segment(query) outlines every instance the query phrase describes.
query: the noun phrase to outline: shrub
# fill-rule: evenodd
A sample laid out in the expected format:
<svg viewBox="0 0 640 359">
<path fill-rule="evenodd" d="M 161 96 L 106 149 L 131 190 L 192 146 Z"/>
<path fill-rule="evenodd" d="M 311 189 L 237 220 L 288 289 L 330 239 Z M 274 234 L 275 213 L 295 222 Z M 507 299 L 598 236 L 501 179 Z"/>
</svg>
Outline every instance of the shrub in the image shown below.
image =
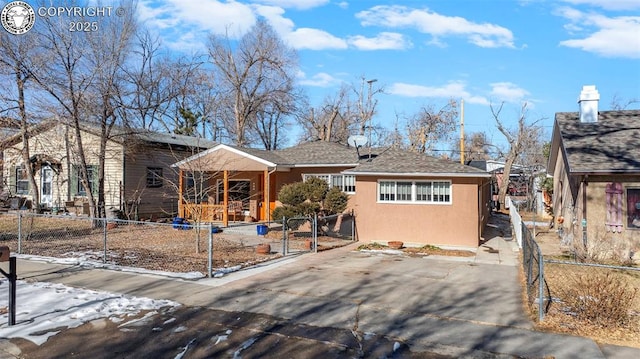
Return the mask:
<svg viewBox="0 0 640 359">
<path fill-rule="evenodd" d="M 630 311 L 637 293 L 637 289 L 627 283 L 623 275 L 612 272 L 590 272 L 588 273 L 580 273 L 567 278 L 562 288 L 557 291 L 560 298 L 565 306 L 565 310 L 574 315 L 577 319 L 586 321 L 602 327 L 613 327 L 624 324 L 628 321 Z"/>
<path fill-rule="evenodd" d="M 344 193 L 337 187 L 333 187 L 327 192 L 326 197 L 324 201 L 324 207 L 328 214 L 334 214 L 343 212 L 346 208 L 348 203 L 348 196 Z"/>
<path fill-rule="evenodd" d="M 290 206 L 297 206 L 304 202 L 307 197 L 305 184 L 301 182 L 294 183 L 283 185 L 278 194 L 278 200 L 285 205 Z"/>
<path fill-rule="evenodd" d="M 329 190 L 329 187 L 326 181 L 316 177 L 311 177 L 306 180 L 307 181 L 302 183 L 306 199 L 312 202 L 322 202 L 326 195 Z"/>
<path fill-rule="evenodd" d="M 286 206 L 279 206 L 274 209 L 272 213 L 272 218 L 277 221 L 281 221 L 283 217 L 290 218 L 297 217 L 301 215 L 297 212 L 297 208 L 296 207 Z"/>
</svg>

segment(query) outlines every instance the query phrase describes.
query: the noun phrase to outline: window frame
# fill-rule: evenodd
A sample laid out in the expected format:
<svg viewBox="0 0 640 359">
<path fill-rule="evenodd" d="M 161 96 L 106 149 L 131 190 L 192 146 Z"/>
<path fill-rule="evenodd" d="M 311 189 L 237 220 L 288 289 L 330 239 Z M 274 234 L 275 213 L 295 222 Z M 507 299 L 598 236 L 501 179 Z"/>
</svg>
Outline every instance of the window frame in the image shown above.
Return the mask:
<svg viewBox="0 0 640 359">
<path fill-rule="evenodd" d="M 376 203 L 387 204 L 407 204 L 430 205 L 452 205 L 453 201 L 452 180 L 427 180 L 421 179 L 417 180 L 407 179 L 378 179 L 376 187 Z M 418 193 L 420 183 L 424 185 L 429 184 L 430 193 Z M 406 200 L 406 184 L 410 184 L 410 198 Z M 401 188 L 405 189 L 402 194 L 398 190 L 398 183 L 402 184 Z M 437 188 L 443 189 L 443 193 L 436 193 Z M 439 187 L 434 184 L 445 184 L 445 187 Z M 424 196 L 429 199 L 424 200 L 417 197 Z M 435 200 L 440 197 L 446 198 L 446 200 Z M 386 196 L 389 199 L 383 199 L 382 195 Z M 393 189 L 391 193 L 387 193 L 389 189 Z M 388 187 L 391 183 L 392 187 Z M 383 188 L 385 193 L 382 192 Z"/>
<path fill-rule="evenodd" d="M 164 183 L 163 176 L 163 167 L 152 167 L 148 166 L 146 169 L 147 173 L 146 180 L 146 188 L 159 188 L 163 187 Z"/>
<path fill-rule="evenodd" d="M 15 181 L 15 193 L 18 195 L 28 195 L 30 191 L 30 182 L 27 169 L 25 165 L 19 165 L 15 167 L 15 171 L 14 175 Z"/>
<path fill-rule="evenodd" d="M 89 190 L 94 196 L 97 195 L 98 183 L 98 165 L 87 165 L 86 169 L 89 182 Z M 75 181 L 74 196 L 83 197 L 88 197 L 88 192 L 84 187 L 82 183 L 80 170 L 81 166 L 79 165 L 73 165 L 73 176 L 75 176 Z"/>
<path fill-rule="evenodd" d="M 328 184 L 329 188 L 338 187 L 342 192 L 346 194 L 353 195 L 356 193 L 356 180 L 355 175 L 351 175 L 338 173 L 304 173 L 303 176 L 303 182 L 306 182 L 308 178 L 314 177 L 319 178 L 323 180 Z M 335 180 L 340 177 L 340 184 L 335 184 Z M 348 182 L 347 178 L 352 179 Z"/>
</svg>

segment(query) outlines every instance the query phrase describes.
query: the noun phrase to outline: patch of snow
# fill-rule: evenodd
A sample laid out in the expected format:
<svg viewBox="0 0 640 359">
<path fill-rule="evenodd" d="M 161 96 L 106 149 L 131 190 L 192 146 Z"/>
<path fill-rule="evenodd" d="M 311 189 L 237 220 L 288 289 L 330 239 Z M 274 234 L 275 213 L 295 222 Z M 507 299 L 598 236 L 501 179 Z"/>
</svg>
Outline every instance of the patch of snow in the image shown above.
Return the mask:
<svg viewBox="0 0 640 359">
<path fill-rule="evenodd" d="M 84 253 L 73 252 L 74 257 L 66 258 L 49 257 L 28 255 L 20 254 L 16 255 L 17 258 L 34 261 L 38 261 L 55 264 L 70 265 L 76 265 L 85 268 L 95 268 L 113 270 L 132 273 L 156 275 L 160 276 L 183 279 L 190 280 L 204 278 L 205 274 L 198 272 L 194 272 L 178 273 L 162 271 L 150 270 L 134 267 L 122 266 L 108 263 L 104 263 L 100 260 L 96 260 L 90 252 L 82 252 Z"/>
<path fill-rule="evenodd" d="M 184 326 L 180 326 L 176 328 L 173 331 L 173 333 L 180 333 L 186 331 L 188 328 Z"/>
<path fill-rule="evenodd" d="M 239 349 L 234 352 L 234 354 L 233 358 L 236 359 L 240 359 L 242 358 L 240 354 L 242 351 L 247 349 L 253 345 L 257 340 L 259 338 L 255 337 L 254 338 L 250 338 L 250 339 L 242 343 Z"/>
<path fill-rule="evenodd" d="M 8 313 L 0 314 L 0 338 L 23 338 L 31 341 L 37 345 L 40 345 L 59 332 L 61 328 L 74 328 L 91 321 L 102 318 L 107 318 L 116 324 L 125 321 L 126 316 L 133 316 L 143 311 L 152 311 L 165 307 L 179 307 L 179 303 L 167 300 L 160 300 L 116 294 L 106 292 L 68 287 L 61 284 L 41 282 L 30 283 L 23 281 L 17 281 L 16 296 L 16 325 L 8 327 Z M 7 280 L 0 281 L 0 303 L 7 303 L 9 293 Z"/>
<path fill-rule="evenodd" d="M 218 278 L 222 277 L 226 274 L 238 271 L 242 269 L 242 265 L 236 265 L 236 266 L 220 268 L 213 269 L 213 276 L 214 278 Z"/>
<path fill-rule="evenodd" d="M 399 342 L 394 342 L 393 348 L 393 352 L 398 351 L 396 350 L 400 349 L 401 345 Z"/>
<path fill-rule="evenodd" d="M 189 348 L 191 344 L 193 344 L 196 340 L 196 338 L 194 338 L 184 347 L 183 351 L 176 355 L 175 359 L 182 359 L 184 355 L 185 355 Z"/>
</svg>

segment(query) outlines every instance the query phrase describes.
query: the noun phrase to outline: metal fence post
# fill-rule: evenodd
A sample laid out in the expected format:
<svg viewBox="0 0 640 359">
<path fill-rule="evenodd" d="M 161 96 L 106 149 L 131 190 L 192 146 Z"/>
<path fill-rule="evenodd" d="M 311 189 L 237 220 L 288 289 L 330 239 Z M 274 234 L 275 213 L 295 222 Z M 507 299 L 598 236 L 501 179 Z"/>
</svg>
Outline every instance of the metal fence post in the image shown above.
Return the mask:
<svg viewBox="0 0 640 359">
<path fill-rule="evenodd" d="M 106 218 L 102 220 L 103 226 L 103 263 L 106 263 L 107 259 L 107 222 Z"/>
<path fill-rule="evenodd" d="M 544 297 L 543 299 L 544 293 L 544 263 L 541 250 L 538 246 L 539 268 L 539 321 L 541 322 L 544 318 Z"/>
<path fill-rule="evenodd" d="M 313 237 L 314 253 L 317 253 L 318 251 L 317 246 L 318 248 L 318 238 L 317 234 L 318 230 L 318 218 L 317 213 L 314 213 L 312 228 L 313 228 Z"/>
<path fill-rule="evenodd" d="M 21 248 L 22 242 L 22 215 L 19 211 L 18 214 L 18 248 L 17 250 L 18 254 L 22 254 Z"/>
<path fill-rule="evenodd" d="M 354 211 L 355 210 L 351 209 L 351 235 L 352 241 L 356 241 L 355 234 L 355 218 Z"/>
<path fill-rule="evenodd" d="M 213 261 L 213 255 L 212 244 L 213 238 L 212 229 L 212 225 L 210 222 L 207 227 L 208 229 L 208 278 L 212 278 L 212 273 L 213 267 L 212 269 Z"/>
<path fill-rule="evenodd" d="M 287 217 L 283 216 L 282 221 L 283 234 L 282 243 L 282 254 L 285 255 L 287 254 L 286 246 L 287 234 L 286 222 L 286 218 Z"/>
</svg>

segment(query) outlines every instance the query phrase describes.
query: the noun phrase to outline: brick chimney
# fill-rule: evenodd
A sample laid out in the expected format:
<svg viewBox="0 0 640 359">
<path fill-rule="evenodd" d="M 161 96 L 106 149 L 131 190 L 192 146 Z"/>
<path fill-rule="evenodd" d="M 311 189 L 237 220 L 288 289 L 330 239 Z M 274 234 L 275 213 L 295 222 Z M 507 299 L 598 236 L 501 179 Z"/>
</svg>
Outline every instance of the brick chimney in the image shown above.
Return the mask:
<svg viewBox="0 0 640 359">
<path fill-rule="evenodd" d="M 578 100 L 580 111 L 579 115 L 581 123 L 593 123 L 597 122 L 598 118 L 598 104 L 600 97 L 595 85 L 585 85 L 583 87 Z"/>
</svg>

